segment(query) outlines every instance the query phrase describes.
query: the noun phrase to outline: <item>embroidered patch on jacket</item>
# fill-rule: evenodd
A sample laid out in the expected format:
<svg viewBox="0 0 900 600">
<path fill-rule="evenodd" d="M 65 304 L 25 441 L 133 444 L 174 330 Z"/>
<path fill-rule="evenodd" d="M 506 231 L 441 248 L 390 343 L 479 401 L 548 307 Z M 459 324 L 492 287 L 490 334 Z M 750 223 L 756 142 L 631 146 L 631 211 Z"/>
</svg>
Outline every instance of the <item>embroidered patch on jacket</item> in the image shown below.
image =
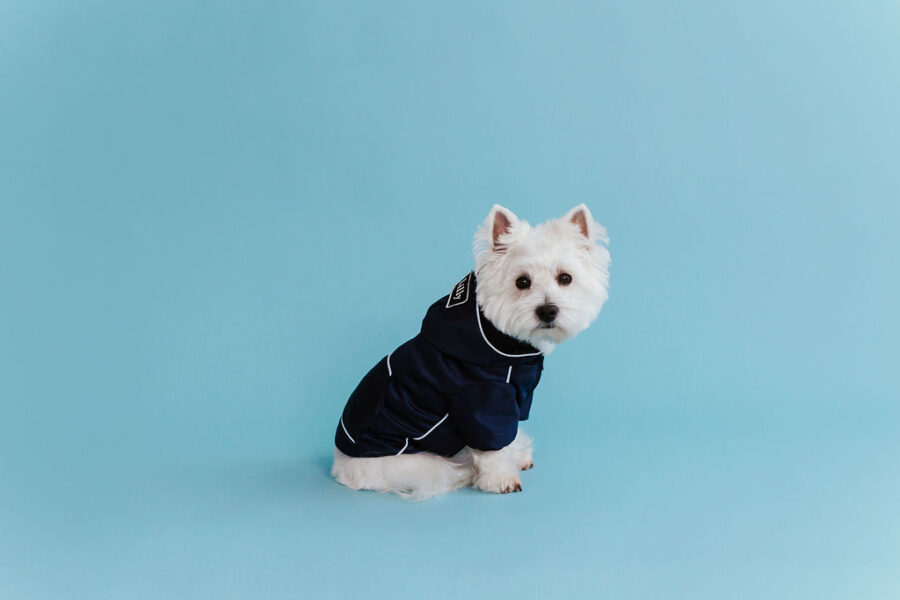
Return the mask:
<svg viewBox="0 0 900 600">
<path fill-rule="evenodd" d="M 448 298 L 446 308 L 450 308 L 464 304 L 468 301 L 471 275 L 470 273 L 455 285 Z"/>
</svg>

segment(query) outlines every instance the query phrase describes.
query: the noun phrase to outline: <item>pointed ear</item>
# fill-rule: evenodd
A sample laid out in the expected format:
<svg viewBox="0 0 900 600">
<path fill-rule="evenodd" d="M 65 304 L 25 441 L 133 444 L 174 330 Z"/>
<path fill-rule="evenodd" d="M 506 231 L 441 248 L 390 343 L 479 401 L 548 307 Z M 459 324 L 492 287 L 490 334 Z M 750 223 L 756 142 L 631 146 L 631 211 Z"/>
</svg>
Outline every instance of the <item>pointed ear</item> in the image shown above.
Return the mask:
<svg viewBox="0 0 900 600">
<path fill-rule="evenodd" d="M 596 225 L 588 208 L 582 203 L 566 213 L 562 220 L 575 224 L 582 235 L 590 241 L 595 240 L 595 233 Z"/>
<path fill-rule="evenodd" d="M 504 235 L 509 233 L 512 229 L 519 221 L 515 214 L 496 203 L 492 208 L 485 222 L 484 227 L 489 234 L 490 247 L 491 251 L 500 252 L 504 250 L 503 244 L 499 242 L 499 238 Z"/>
</svg>

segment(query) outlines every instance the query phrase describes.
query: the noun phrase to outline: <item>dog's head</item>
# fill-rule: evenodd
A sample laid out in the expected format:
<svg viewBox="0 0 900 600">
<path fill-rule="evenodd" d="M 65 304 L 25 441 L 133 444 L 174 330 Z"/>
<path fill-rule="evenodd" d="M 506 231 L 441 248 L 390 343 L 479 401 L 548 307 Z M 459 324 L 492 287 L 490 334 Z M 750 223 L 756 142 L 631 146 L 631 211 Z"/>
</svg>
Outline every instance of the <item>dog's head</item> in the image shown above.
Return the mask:
<svg viewBox="0 0 900 600">
<path fill-rule="evenodd" d="M 558 343 L 574 336 L 585 329 L 595 319 L 608 296 L 608 287 L 610 255 L 607 249 L 608 239 L 602 226 L 596 223 L 587 207 L 582 203 L 560 218 L 532 227 L 503 206 L 495 205 L 476 234 L 474 247 L 477 282 L 477 299 L 485 315 L 501 332 L 531 344 L 546 354 Z"/>
</svg>

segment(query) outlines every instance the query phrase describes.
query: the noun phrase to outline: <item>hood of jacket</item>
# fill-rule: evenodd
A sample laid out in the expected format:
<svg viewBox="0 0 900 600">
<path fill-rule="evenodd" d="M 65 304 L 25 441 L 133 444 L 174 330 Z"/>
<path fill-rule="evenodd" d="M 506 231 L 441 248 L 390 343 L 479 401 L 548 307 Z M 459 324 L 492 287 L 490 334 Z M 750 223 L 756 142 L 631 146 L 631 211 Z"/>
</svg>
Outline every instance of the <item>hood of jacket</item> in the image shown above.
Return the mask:
<svg viewBox="0 0 900 600">
<path fill-rule="evenodd" d="M 476 278 L 474 272 L 470 272 L 454 286 L 450 293 L 433 304 L 427 312 L 422 324 L 421 335 L 444 353 L 461 360 L 485 366 L 509 365 L 524 362 L 541 362 L 543 357 L 540 351 L 527 343 L 501 332 L 483 315 L 476 298 Z"/>
</svg>

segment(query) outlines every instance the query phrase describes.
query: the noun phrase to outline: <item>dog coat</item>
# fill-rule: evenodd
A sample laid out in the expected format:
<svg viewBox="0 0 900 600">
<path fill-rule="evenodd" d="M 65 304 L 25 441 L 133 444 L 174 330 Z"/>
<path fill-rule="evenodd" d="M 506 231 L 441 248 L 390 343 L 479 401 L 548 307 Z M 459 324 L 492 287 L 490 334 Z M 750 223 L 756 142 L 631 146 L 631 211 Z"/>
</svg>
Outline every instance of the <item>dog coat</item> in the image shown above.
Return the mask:
<svg viewBox="0 0 900 600">
<path fill-rule="evenodd" d="M 498 450 L 510 444 L 516 437 L 518 422 L 528 419 L 534 389 L 538 384 L 543 366 L 543 355 L 535 348 L 501 332 L 484 317 L 476 300 L 476 277 L 470 272 L 447 295 L 433 304 L 426 313 L 420 333 L 383 358 L 366 374 L 348 400 L 336 430 L 335 445 L 345 454 L 356 457 L 370 457 L 429 452 L 451 457 L 466 446 L 481 450 Z"/>
</svg>

